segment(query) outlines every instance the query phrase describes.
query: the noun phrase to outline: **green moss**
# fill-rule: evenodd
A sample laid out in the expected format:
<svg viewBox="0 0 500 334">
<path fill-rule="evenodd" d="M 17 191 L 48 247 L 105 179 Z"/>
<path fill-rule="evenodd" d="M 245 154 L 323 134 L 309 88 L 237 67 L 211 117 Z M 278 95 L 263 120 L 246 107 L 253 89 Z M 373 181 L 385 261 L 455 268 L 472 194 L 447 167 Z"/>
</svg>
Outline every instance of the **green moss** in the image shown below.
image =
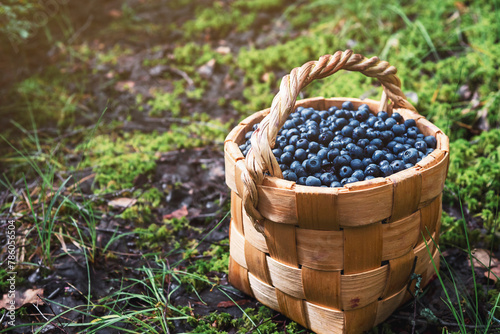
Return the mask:
<svg viewBox="0 0 500 334">
<path fill-rule="evenodd" d="M 450 144 L 450 162 L 447 183 L 447 187 L 453 192 L 449 193 L 445 192 L 445 200 L 451 204 L 457 206 L 459 197 L 469 211 L 470 215 L 479 217 L 483 222 L 486 229 L 492 232 L 498 231 L 498 226 L 500 222 L 498 211 L 500 207 L 500 129 L 493 129 L 473 138 L 470 142 L 463 139 L 459 139 Z"/>
<path fill-rule="evenodd" d="M 227 132 L 227 125 L 222 125 L 219 121 L 207 119 L 207 115 L 196 115 L 195 117 L 187 119 L 190 123 L 183 126 L 172 125 L 169 131 L 162 133 L 155 132 L 148 134 L 139 132 L 125 133 L 118 135 L 109 135 L 105 134 L 97 136 L 87 144 L 82 144 L 76 148 L 77 153 L 85 153 L 85 157 L 80 167 L 92 167 L 96 173 L 95 182 L 95 192 L 100 193 L 132 188 L 134 179 L 140 175 L 150 175 L 155 171 L 157 157 L 164 152 L 184 148 L 188 149 L 203 146 L 217 142 L 222 142 Z"/>
</svg>

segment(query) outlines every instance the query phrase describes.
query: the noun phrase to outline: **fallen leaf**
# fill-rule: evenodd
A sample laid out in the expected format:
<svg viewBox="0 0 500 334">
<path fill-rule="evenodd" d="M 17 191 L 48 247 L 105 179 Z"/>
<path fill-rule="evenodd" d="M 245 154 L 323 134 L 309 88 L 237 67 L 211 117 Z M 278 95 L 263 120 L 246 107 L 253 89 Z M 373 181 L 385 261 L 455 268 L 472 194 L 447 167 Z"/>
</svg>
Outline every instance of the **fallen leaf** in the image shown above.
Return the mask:
<svg viewBox="0 0 500 334">
<path fill-rule="evenodd" d="M 249 303 L 251 301 L 246 299 L 244 300 L 240 300 L 236 301 L 236 304 L 232 301 L 222 301 L 218 303 L 217 307 L 220 308 L 227 308 L 235 306 L 237 304 L 238 305 L 244 305 Z"/>
<path fill-rule="evenodd" d="M 166 219 L 181 218 L 187 216 L 188 214 L 187 206 L 184 205 L 184 206 L 179 209 L 174 211 L 169 214 L 164 215 L 163 218 Z"/>
<path fill-rule="evenodd" d="M 135 85 L 135 82 L 133 81 L 128 80 L 126 81 L 121 81 L 117 82 L 115 86 L 115 90 L 120 91 L 118 92 L 132 91 Z"/>
<path fill-rule="evenodd" d="M 493 256 L 491 254 L 488 250 L 482 249 L 475 249 L 471 252 L 472 256 L 472 260 L 474 267 L 479 268 L 477 267 L 482 267 L 486 268 L 491 267 L 495 267 L 499 266 L 500 262 L 500 260 L 499 260 Z"/>
<path fill-rule="evenodd" d="M 108 12 L 108 15 L 114 18 L 118 18 L 122 16 L 122 11 L 117 9 L 113 9 Z"/>
<path fill-rule="evenodd" d="M 28 289 L 22 294 L 18 291 L 16 291 L 14 299 L 10 298 L 8 294 L 4 294 L 2 300 L 0 300 L 0 309 L 11 309 L 14 302 L 14 309 L 18 309 L 23 306 L 29 304 L 33 304 L 42 305 L 44 304 L 43 300 L 38 297 L 38 295 L 43 296 L 44 289 Z"/>
<path fill-rule="evenodd" d="M 485 271 L 483 275 L 489 279 L 494 280 L 492 281 L 497 282 L 497 277 L 500 277 L 500 267 L 495 267 L 491 268 L 491 271 Z"/>
<path fill-rule="evenodd" d="M 202 78 L 207 79 L 211 77 L 214 71 L 214 69 L 216 61 L 215 59 L 211 59 L 205 64 L 198 68 L 198 72 Z"/>
<path fill-rule="evenodd" d="M 107 204 L 110 206 L 114 207 L 118 207 L 127 208 L 134 205 L 137 201 L 136 199 L 130 198 L 117 198 L 112 200 Z"/>
</svg>

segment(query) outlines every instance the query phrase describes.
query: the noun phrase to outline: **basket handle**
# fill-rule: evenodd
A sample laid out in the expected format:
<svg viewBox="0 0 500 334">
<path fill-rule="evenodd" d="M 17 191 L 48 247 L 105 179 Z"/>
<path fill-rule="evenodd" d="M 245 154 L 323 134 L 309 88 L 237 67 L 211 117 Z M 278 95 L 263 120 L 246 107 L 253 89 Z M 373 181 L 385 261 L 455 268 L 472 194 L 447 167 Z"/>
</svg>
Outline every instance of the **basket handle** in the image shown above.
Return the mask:
<svg viewBox="0 0 500 334">
<path fill-rule="evenodd" d="M 258 198 L 257 185 L 262 184 L 266 172 L 275 177 L 283 177 L 278 163 L 272 152 L 278 132 L 294 108 L 297 97 L 301 90 L 314 80 L 324 78 L 333 74 L 342 69 L 350 71 L 357 71 L 369 77 L 376 77 L 382 85 L 384 91 L 381 106 L 386 104 L 387 97 L 393 101 L 393 107 L 409 109 L 416 112 L 415 108 L 409 103 L 401 90 L 401 81 L 396 75 L 397 69 L 385 61 L 380 61 L 378 57 L 366 58 L 359 54 L 354 54 L 352 50 L 345 51 L 338 51 L 332 55 L 324 55 L 317 61 L 309 61 L 298 68 L 294 68 L 289 75 L 283 77 L 279 91 L 272 101 L 270 112 L 260 123 L 259 127 L 255 130 L 251 138 L 251 147 L 246 157 L 246 167 L 243 171 L 241 177 L 244 185 L 243 194 L 244 208 L 258 231 L 263 233 L 265 218 L 257 211 Z"/>
</svg>

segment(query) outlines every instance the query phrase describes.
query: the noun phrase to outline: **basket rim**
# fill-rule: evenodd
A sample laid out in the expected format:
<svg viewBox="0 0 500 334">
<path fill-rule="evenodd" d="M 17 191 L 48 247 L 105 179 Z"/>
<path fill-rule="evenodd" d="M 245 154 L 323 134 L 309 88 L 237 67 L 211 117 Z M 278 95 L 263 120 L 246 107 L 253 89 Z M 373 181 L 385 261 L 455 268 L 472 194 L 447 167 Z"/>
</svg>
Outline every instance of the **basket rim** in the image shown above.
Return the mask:
<svg viewBox="0 0 500 334">
<path fill-rule="evenodd" d="M 418 163 L 414 166 L 393 174 L 387 177 L 379 177 L 366 181 L 360 181 L 347 184 L 342 187 L 330 188 L 332 187 L 316 187 L 300 185 L 295 182 L 267 175 L 264 175 L 264 182 L 257 187 L 268 186 L 273 186 L 293 191 L 303 189 L 313 189 L 318 193 L 332 194 L 345 193 L 352 193 L 358 191 L 373 190 L 393 182 L 389 179 L 393 176 L 398 177 L 410 172 L 415 173 L 424 171 L 436 166 L 447 159 L 449 152 L 449 138 L 443 131 L 432 123 L 425 117 L 406 108 L 391 108 L 387 111 L 391 114 L 395 112 L 402 113 L 410 118 L 424 122 L 434 127 L 438 130 L 439 136 L 435 136 L 437 142 L 435 151 L 441 151 L 445 153 L 433 158 L 437 161 L 431 165 L 418 165 Z M 348 101 L 364 104 L 368 104 L 372 113 L 372 109 L 370 105 L 379 105 L 380 102 L 372 99 L 364 99 L 344 97 L 325 98 L 321 96 L 297 100 L 294 107 L 294 109 L 305 104 L 322 100 L 337 103 Z M 237 146 L 241 144 L 236 141 L 234 130 L 240 127 L 246 127 L 254 124 L 260 119 L 264 118 L 270 111 L 270 107 L 253 113 L 238 123 L 229 133 L 224 141 L 225 145 L 229 141 L 234 142 Z M 241 161 L 245 162 L 245 158 L 238 146 L 238 151 L 243 158 L 237 160 L 237 162 Z M 422 125 L 417 121 L 417 127 L 421 130 Z M 419 162 L 420 163 L 431 155 L 428 155 Z"/>
</svg>

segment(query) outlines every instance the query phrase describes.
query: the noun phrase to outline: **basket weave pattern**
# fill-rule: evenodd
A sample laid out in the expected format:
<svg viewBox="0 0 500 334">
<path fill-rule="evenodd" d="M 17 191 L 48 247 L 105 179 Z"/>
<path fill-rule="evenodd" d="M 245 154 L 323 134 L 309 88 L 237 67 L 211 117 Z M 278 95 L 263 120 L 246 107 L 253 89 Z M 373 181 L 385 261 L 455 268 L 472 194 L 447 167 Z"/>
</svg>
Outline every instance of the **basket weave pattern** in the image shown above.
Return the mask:
<svg viewBox="0 0 500 334">
<path fill-rule="evenodd" d="M 436 249 L 439 235 L 441 211 L 441 195 L 447 173 L 449 149 L 448 136 L 420 115 L 406 102 L 403 107 L 394 102 L 395 110 L 405 119 L 414 118 L 422 134 L 436 136 L 437 148 L 414 167 L 387 177 L 349 184 L 342 188 L 322 188 L 302 186 L 273 176 L 262 176 L 254 185 L 258 201 L 250 201 L 258 214 L 247 212 L 248 185 L 249 166 L 238 147 L 245 142 L 245 134 L 272 112 L 272 108 L 256 113 L 243 121 L 231 131 L 225 142 L 226 182 L 231 190 L 230 262 L 229 277 L 231 284 L 259 301 L 318 333 L 357 333 L 367 330 L 384 320 L 402 303 L 410 297 L 407 288 L 412 271 L 422 276 L 423 287 L 435 273 L 429 253 L 433 254 L 435 264 L 439 263 L 439 254 Z M 367 103 L 371 111 L 378 111 L 381 105 L 378 101 L 341 98 L 328 99 L 314 98 L 295 102 L 295 95 L 289 109 L 301 106 L 324 110 L 332 106 L 340 107 L 343 101 L 351 101 L 357 109 L 361 103 Z M 270 170 L 269 164 L 259 163 L 263 170 Z M 273 143 L 276 135 L 266 138 Z M 429 249 L 425 245 L 422 235 L 426 237 Z M 388 96 L 395 102 L 393 91 Z"/>
</svg>

